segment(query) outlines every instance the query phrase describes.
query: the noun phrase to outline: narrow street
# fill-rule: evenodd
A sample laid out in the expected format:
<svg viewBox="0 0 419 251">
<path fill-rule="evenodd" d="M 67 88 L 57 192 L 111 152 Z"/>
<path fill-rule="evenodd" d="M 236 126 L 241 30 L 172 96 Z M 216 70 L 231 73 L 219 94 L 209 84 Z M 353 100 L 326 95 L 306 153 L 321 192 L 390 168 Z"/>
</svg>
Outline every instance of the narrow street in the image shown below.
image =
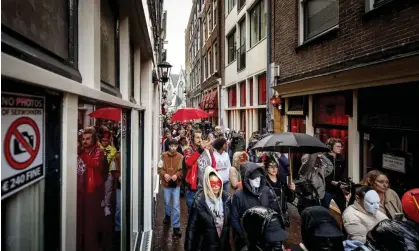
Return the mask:
<svg viewBox="0 0 419 251">
<path fill-rule="evenodd" d="M 170 225 L 163 225 L 164 213 L 164 204 L 163 191 L 161 187 L 157 200 L 157 210 L 155 222 L 153 242 L 153 251 L 183 251 L 184 241 L 187 222 L 187 209 L 184 197 L 181 197 L 181 224 L 182 236 L 181 238 L 173 237 L 172 233 L 172 229 Z M 298 212 L 296 208 L 290 204 L 288 204 L 289 209 L 288 212 L 291 218 L 291 227 L 287 229 L 288 233 L 288 238 L 285 242 L 285 247 L 289 248 L 294 245 L 296 245 L 301 241 L 300 232 L 300 218 Z"/>
</svg>

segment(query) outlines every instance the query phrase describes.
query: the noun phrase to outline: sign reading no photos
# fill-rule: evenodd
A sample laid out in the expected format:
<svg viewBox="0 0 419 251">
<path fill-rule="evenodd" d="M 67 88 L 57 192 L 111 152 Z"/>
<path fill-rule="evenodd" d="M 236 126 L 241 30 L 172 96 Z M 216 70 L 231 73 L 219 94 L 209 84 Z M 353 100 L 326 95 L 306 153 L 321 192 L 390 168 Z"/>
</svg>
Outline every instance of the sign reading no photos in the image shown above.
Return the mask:
<svg viewBox="0 0 419 251">
<path fill-rule="evenodd" d="M 2 116 L 1 120 L 2 126 L 1 130 L 2 144 L 1 169 L 1 195 L 3 199 L 27 187 L 44 178 L 45 171 L 44 160 L 44 140 L 45 136 L 44 131 L 45 101 L 44 97 L 4 92 L 1 95 L 1 102 Z"/>
</svg>

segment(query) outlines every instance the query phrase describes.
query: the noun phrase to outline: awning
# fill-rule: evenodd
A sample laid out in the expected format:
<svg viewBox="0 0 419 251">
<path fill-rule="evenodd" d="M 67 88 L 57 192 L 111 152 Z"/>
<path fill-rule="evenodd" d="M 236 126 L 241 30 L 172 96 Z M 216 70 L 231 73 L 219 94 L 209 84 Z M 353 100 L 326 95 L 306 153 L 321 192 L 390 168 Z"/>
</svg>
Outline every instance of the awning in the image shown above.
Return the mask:
<svg viewBox="0 0 419 251">
<path fill-rule="evenodd" d="M 419 75 L 417 65 L 419 65 L 419 55 L 409 56 L 383 61 L 378 61 L 346 68 L 341 70 L 324 74 L 281 83 L 273 87 L 280 95 L 282 97 L 289 97 L 328 92 L 338 91 L 384 85 L 393 84 L 397 84 L 407 82 L 414 82 L 419 80 Z"/>
<path fill-rule="evenodd" d="M 209 109 L 218 108 L 218 94 L 217 90 L 212 91 L 209 95 L 209 97 L 206 104 L 206 109 Z"/>
<path fill-rule="evenodd" d="M 211 115 L 209 116 L 216 117 L 218 116 L 218 109 L 209 109 L 208 113 Z"/>
<path fill-rule="evenodd" d="M 208 95 L 204 95 L 199 106 L 200 106 L 200 107 L 203 111 L 205 108 L 206 100 L 208 97 Z"/>
</svg>

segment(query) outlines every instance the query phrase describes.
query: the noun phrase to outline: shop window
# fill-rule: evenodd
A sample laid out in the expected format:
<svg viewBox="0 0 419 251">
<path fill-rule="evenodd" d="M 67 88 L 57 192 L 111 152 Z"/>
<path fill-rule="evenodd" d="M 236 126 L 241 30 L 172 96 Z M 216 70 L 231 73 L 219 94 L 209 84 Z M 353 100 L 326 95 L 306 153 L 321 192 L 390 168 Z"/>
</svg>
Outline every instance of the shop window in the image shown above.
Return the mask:
<svg viewBox="0 0 419 251">
<path fill-rule="evenodd" d="M 262 74 L 258 76 L 258 104 L 261 105 L 265 105 L 266 103 L 266 74 Z"/>
<path fill-rule="evenodd" d="M 112 87 L 119 88 L 118 71 L 117 73 L 119 62 L 119 36 L 118 38 L 119 30 L 119 24 L 116 6 L 107 0 L 101 0 L 100 6 L 101 8 L 101 75 L 101 81 L 106 84 Z"/>
<path fill-rule="evenodd" d="M 262 131 L 267 130 L 266 124 L 267 126 L 266 119 L 266 109 L 258 109 L 258 119 L 259 131 Z"/>
<path fill-rule="evenodd" d="M 323 95 L 315 96 L 314 105 L 314 109 L 315 123 L 318 124 L 329 125 L 348 126 L 348 119 L 346 101 L 347 97 L 344 95 L 338 94 L 336 95 Z"/>
<path fill-rule="evenodd" d="M 250 93 L 249 97 L 250 95 L 249 99 L 250 97 L 249 104 L 251 106 L 253 106 L 253 78 L 250 78 L 249 81 L 249 95 Z"/>
<path fill-rule="evenodd" d="M 240 83 L 240 105 L 241 107 L 245 107 L 246 105 L 246 82 L 244 81 L 245 82 Z"/>
<path fill-rule="evenodd" d="M 236 107 L 237 103 L 237 98 L 236 85 L 233 86 L 228 88 L 228 95 L 229 107 Z"/>
<path fill-rule="evenodd" d="M 85 114 L 83 118 L 79 118 L 80 124 L 83 124 L 84 128 L 78 131 L 77 182 L 77 250 L 109 250 L 115 245 L 114 241 L 121 236 L 121 197 L 121 190 L 127 187 L 122 181 L 130 181 L 129 177 L 121 177 L 122 170 L 125 176 L 130 176 L 130 168 L 125 168 L 130 166 L 127 146 L 126 141 L 129 132 L 127 115 L 118 108 L 112 108 L 105 106 L 101 106 L 97 104 L 93 113 L 79 112 L 79 115 Z M 91 105 L 80 103 L 78 107 L 93 107 Z M 98 113 L 98 109 L 108 109 L 106 112 Z M 125 197 L 130 199 L 130 194 Z M 129 194 L 128 190 L 124 194 Z"/>
</svg>

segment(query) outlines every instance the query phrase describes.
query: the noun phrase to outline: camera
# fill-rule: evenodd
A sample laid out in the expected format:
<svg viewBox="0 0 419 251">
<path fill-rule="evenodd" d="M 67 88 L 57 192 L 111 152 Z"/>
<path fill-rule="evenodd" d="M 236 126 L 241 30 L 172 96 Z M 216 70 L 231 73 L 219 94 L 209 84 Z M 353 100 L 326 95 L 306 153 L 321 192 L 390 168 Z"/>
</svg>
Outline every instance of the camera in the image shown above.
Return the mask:
<svg viewBox="0 0 419 251">
<path fill-rule="evenodd" d="M 23 145 L 16 139 L 15 138 L 13 142 L 14 154 L 17 155 L 26 152 L 28 152 L 27 151 Z M 33 135 L 29 135 L 29 133 L 25 131 L 26 132 L 22 132 L 23 137 L 26 138 L 29 144 L 33 149 L 34 146 L 34 137 Z"/>
</svg>

